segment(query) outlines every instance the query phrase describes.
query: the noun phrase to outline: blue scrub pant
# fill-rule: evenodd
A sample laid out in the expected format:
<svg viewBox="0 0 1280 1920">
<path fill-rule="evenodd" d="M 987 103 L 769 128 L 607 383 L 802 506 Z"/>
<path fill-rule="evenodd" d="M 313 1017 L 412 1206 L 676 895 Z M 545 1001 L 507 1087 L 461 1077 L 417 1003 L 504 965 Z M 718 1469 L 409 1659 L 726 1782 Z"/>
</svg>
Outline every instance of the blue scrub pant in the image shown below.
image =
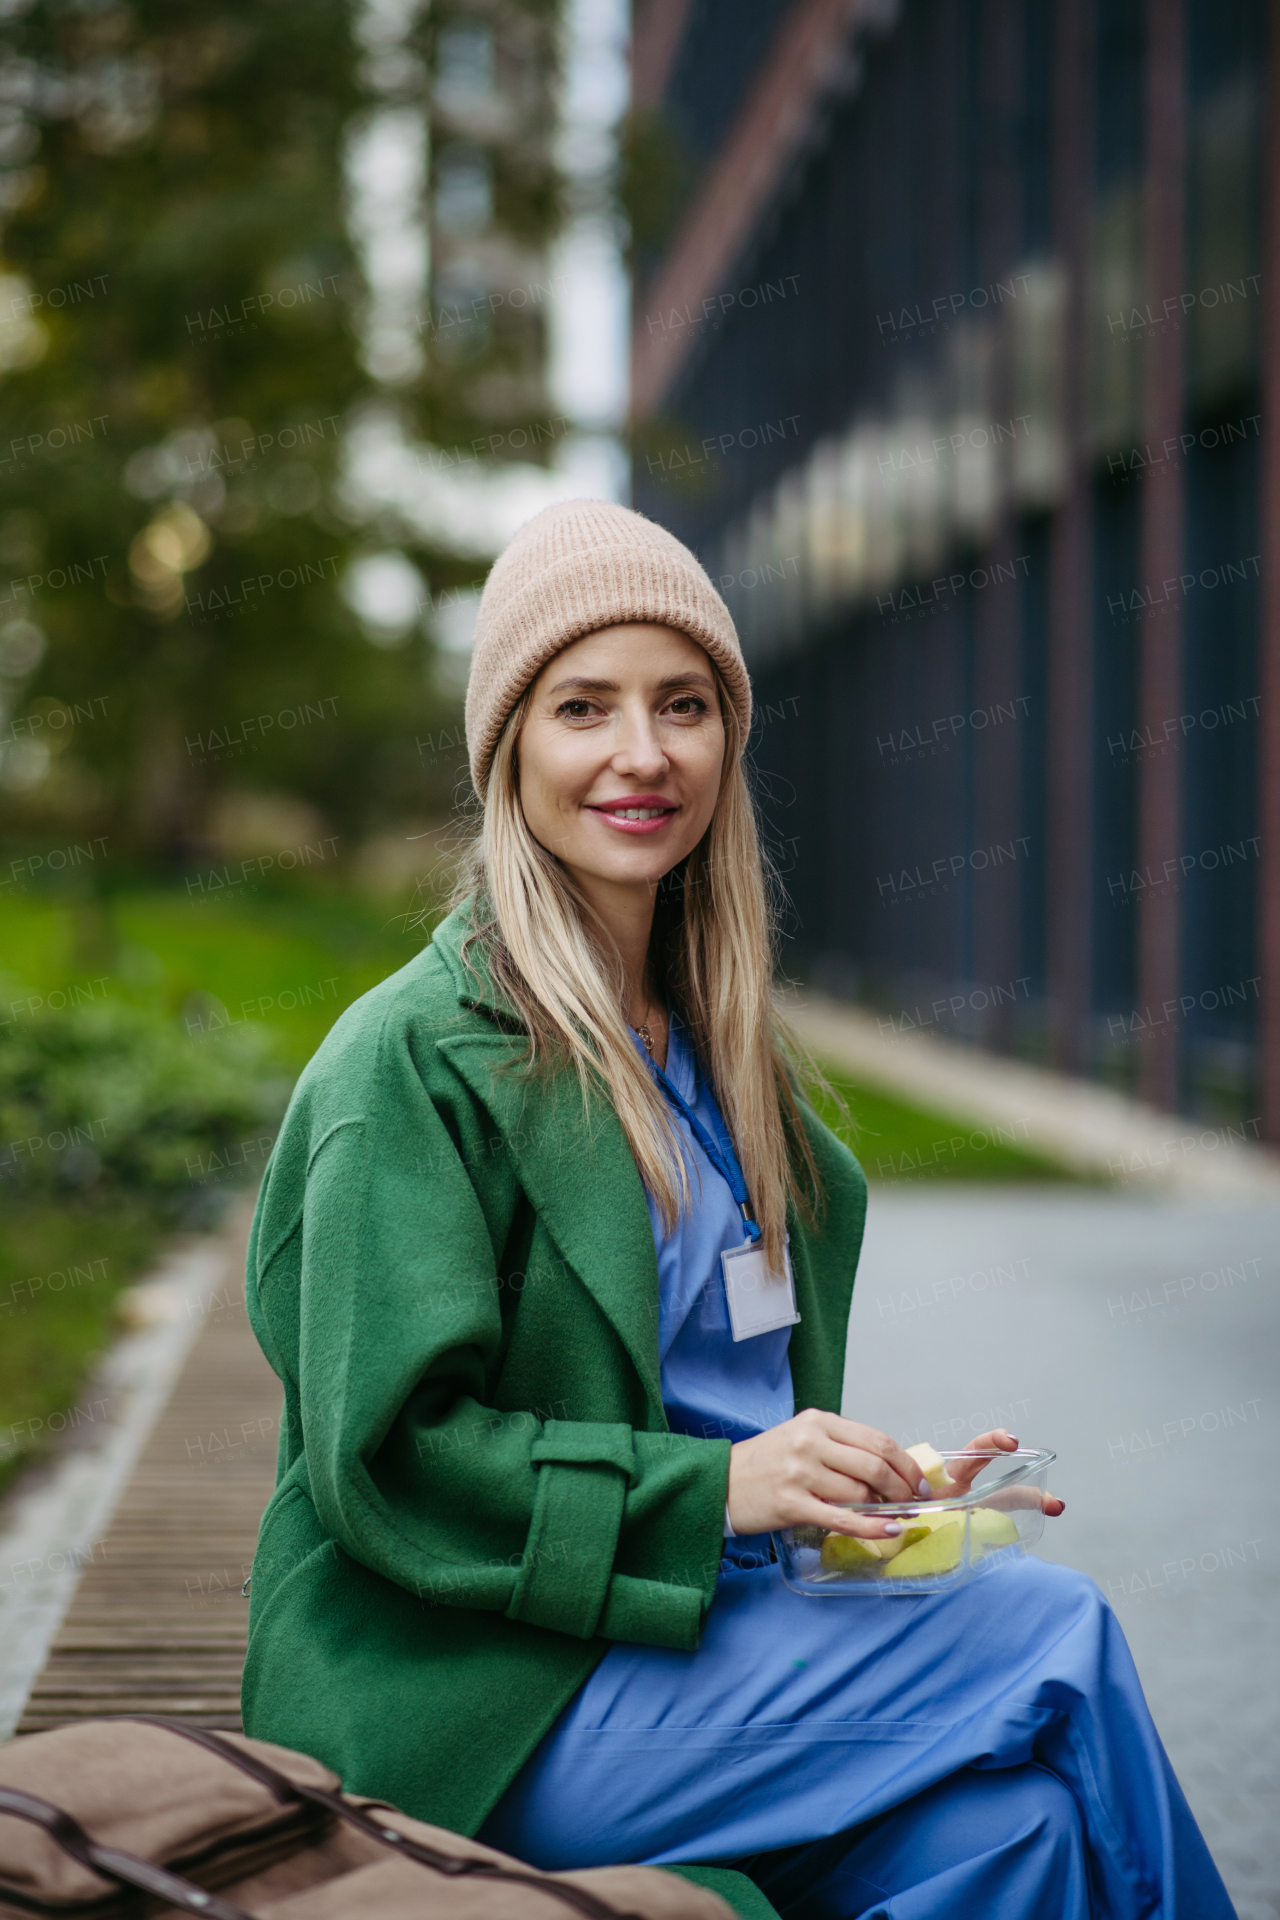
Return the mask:
<svg viewBox="0 0 1280 1920">
<path fill-rule="evenodd" d="M 1033 1763 L 990 1774 L 966 1768 L 856 1831 L 737 1864 L 755 1880 L 785 1920 L 927 1920 L 940 1916 L 990 1916 L 992 1920 L 1090 1920 L 1091 1908 L 1081 1816 L 1071 1791 L 1049 1771 Z M 1160 1911 L 1144 1904 L 1134 1913 Z"/>
<path fill-rule="evenodd" d="M 736 1864 L 752 1874 L 776 1908 L 797 1920 L 951 1920 L 974 1913 L 1012 1920 L 1228 1920 L 1234 1911 L 1163 1751 L 1119 1625 L 1095 1584 L 1077 1573 L 1010 1552 L 993 1556 L 964 1587 L 937 1596 L 808 1597 L 786 1589 L 777 1566 L 723 1566 L 699 1649 L 687 1654 L 617 1642 L 539 1746 L 484 1825 L 482 1839 L 549 1869 L 622 1862 Z"/>
</svg>

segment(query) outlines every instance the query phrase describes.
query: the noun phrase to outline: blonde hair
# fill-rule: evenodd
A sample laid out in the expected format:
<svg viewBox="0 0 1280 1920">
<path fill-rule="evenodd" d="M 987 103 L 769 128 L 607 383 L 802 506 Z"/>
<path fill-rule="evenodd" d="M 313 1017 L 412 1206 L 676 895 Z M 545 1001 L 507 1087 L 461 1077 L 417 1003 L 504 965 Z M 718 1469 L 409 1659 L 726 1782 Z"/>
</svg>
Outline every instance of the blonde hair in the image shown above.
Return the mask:
<svg viewBox="0 0 1280 1920">
<path fill-rule="evenodd" d="M 820 1195 L 817 1171 L 798 1109 L 796 1063 L 811 1066 L 775 1005 L 773 986 L 776 930 L 756 820 L 742 765 L 739 723 L 716 672 L 727 742 L 719 796 L 708 831 L 683 864 L 659 884 L 649 965 L 688 1032 L 737 1150 L 770 1267 L 782 1272 L 788 1202 L 809 1220 Z M 575 1067 L 588 1113 L 593 1093 L 604 1091 L 616 1111 L 644 1182 L 668 1232 L 691 1202 L 686 1162 L 668 1104 L 638 1053 L 625 1019 L 623 966 L 613 940 L 562 862 L 536 841 L 525 820 L 519 793 L 518 742 L 531 699 L 528 691 L 509 713 L 494 753 L 480 830 L 464 858 L 454 903 L 473 902 L 474 926 L 462 948 L 479 945 L 492 980 L 528 1029 L 531 1065 Z"/>
</svg>

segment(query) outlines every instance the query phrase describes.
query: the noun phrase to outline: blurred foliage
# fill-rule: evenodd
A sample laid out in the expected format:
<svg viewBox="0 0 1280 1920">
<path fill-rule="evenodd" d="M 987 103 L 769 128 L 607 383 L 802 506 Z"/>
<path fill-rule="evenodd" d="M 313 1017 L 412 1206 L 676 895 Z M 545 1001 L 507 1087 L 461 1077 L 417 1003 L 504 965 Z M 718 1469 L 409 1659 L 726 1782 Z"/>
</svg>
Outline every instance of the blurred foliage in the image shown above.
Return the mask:
<svg viewBox="0 0 1280 1920">
<path fill-rule="evenodd" d="M 134 887 L 101 901 L 22 896 L 4 908 L 3 974 L 0 978 L 0 1488 L 24 1458 L 39 1454 L 86 1400 L 85 1376 L 116 1335 L 116 1296 L 144 1273 L 165 1231 L 215 1226 L 229 1201 L 260 1177 L 293 1077 L 347 1005 L 420 952 L 439 907 L 425 886 L 403 888 L 400 897 L 361 897 L 297 879 L 242 899 L 211 900 L 181 890 Z"/>
<path fill-rule="evenodd" d="M 251 1166 L 259 1173 L 265 1157 L 258 1141 L 272 1133 L 288 1099 L 289 1080 L 279 1072 L 268 1033 L 246 1022 L 220 1033 L 217 1045 L 196 1045 L 178 1022 L 153 1008 L 104 1001 L 0 1027 L 0 1172 L 22 1195 L 68 1193 L 134 1193 L 160 1201 L 188 1194 L 193 1183 L 245 1163 L 245 1138 L 256 1143 Z"/>
<path fill-rule="evenodd" d="M 238 1027 L 214 1045 L 196 1045 L 179 1022 L 158 1007 L 97 1000 L 22 1018 L 10 999 L 0 1029 L 0 1487 L 25 1455 L 39 1453 L 67 1421 L 85 1374 L 115 1336 L 114 1301 L 121 1288 L 139 1276 L 166 1231 L 215 1226 L 236 1189 L 261 1173 L 291 1086 L 264 1027 Z"/>
<path fill-rule="evenodd" d="M 561 0 L 436 0 L 416 22 L 411 41 L 429 76 L 432 165 L 435 187 L 430 212 L 431 291 L 425 367 L 413 393 L 422 435 L 441 448 L 468 447 L 477 434 L 527 432 L 548 420 L 546 307 L 552 298 L 545 248 L 565 215 L 564 183 L 554 164 Z M 476 202 L 489 201 L 490 217 L 469 217 L 467 207 L 449 188 L 468 181 Z M 549 447 L 545 441 L 524 448 L 520 458 L 544 459 Z"/>
<path fill-rule="evenodd" d="M 618 204 L 629 235 L 629 264 L 639 283 L 647 280 L 687 211 L 703 162 L 659 108 L 629 112 L 620 129 L 616 184 Z"/>
<path fill-rule="evenodd" d="M 29 319 L 34 338 L 1 389 L 7 442 L 32 443 L 7 483 L 0 546 L 6 577 L 90 568 L 90 580 L 20 594 L 16 611 L 37 621 L 50 645 L 25 694 L 104 703 L 101 716 L 79 726 L 49 781 L 32 788 L 31 811 L 56 803 L 108 833 L 113 848 L 136 840 L 172 855 L 199 838 L 208 791 L 228 757 L 184 745 L 255 715 L 331 698 L 344 708 L 344 737 L 276 738 L 262 748 L 261 777 L 332 806 L 340 754 L 377 755 L 381 720 L 418 692 L 405 658 L 370 663 L 356 624 L 332 586 L 354 539 L 325 502 L 336 472 L 338 420 L 364 389 L 351 322 L 355 266 L 340 220 L 342 126 L 359 104 L 346 8 L 335 1 L 208 7 L 168 3 L 96 10 L 38 5 L 8 23 L 2 61 L 39 146 L 7 187 L 6 261 L 41 303 Z M 286 577 L 304 567 L 321 582 L 242 593 L 240 580 Z M 53 450 L 55 429 L 71 426 L 75 443 Z M 271 456 L 288 432 L 296 439 L 286 459 Z M 212 619 L 197 608 L 228 602 Z"/>
<path fill-rule="evenodd" d="M 451 799 L 445 768 L 416 744 L 453 716 L 455 695 L 434 692 L 422 607 L 393 632 L 366 630 L 341 589 L 353 559 L 392 548 L 408 554 L 432 596 L 475 581 L 484 563 L 435 548 L 400 514 L 360 505 L 343 481 L 348 429 L 383 406 L 408 434 L 448 444 L 531 419 L 543 392 L 525 376 L 545 358 L 540 320 L 508 314 L 468 331 L 461 361 L 433 350 L 420 377 L 382 388 L 363 363 L 361 328 L 369 297 L 344 220 L 346 146 L 382 110 L 428 113 L 427 74 L 449 14 L 429 12 L 397 54 L 399 79 L 378 68 L 356 0 L 19 1 L 0 10 L 0 762 L 5 840 L 18 851 L 54 844 L 63 832 L 105 834 L 113 862 L 125 855 L 176 865 L 213 846 L 209 826 L 225 788 L 297 798 L 344 842 L 406 816 L 444 814 Z M 559 215 L 547 130 L 555 5 L 494 6 L 499 48 L 529 44 L 518 111 L 494 120 L 495 218 L 536 249 Z M 298 720 L 323 708 L 327 725 Z"/>
</svg>

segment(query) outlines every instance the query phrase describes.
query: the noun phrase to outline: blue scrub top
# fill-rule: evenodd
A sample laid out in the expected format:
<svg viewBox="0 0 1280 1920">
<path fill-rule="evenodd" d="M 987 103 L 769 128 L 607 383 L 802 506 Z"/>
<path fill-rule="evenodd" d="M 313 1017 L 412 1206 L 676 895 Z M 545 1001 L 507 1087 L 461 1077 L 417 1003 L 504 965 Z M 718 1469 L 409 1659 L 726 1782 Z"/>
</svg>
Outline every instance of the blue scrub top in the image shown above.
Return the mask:
<svg viewBox="0 0 1280 1920">
<path fill-rule="evenodd" d="M 689 1169 L 693 1205 L 667 1234 L 653 1198 L 647 1194 L 659 1274 L 659 1345 L 663 1405 L 672 1431 L 699 1437 L 744 1440 L 792 1417 L 796 1409 L 788 1353 L 790 1326 L 734 1343 L 719 1255 L 742 1245 L 746 1236 L 742 1216 L 725 1181 L 708 1160 L 683 1116 L 672 1109 Z M 686 1032 L 672 1013 L 665 1073 L 713 1139 L 720 1115 Z M 634 1042 L 652 1072 L 654 1066 L 637 1035 Z"/>
</svg>

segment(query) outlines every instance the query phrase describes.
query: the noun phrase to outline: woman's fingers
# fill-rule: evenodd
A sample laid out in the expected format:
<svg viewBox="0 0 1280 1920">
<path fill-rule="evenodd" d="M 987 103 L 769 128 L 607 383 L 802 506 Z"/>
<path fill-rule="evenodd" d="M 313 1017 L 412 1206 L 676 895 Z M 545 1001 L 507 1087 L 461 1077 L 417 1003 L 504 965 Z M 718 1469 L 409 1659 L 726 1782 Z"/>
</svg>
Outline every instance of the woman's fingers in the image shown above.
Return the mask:
<svg viewBox="0 0 1280 1920">
<path fill-rule="evenodd" d="M 854 1451 L 860 1458 L 859 1476 L 873 1486 L 880 1497 L 895 1502 L 908 1501 L 927 1496 L 929 1489 L 925 1482 L 925 1496 L 920 1493 L 922 1477 L 919 1466 L 890 1436 L 860 1423 L 832 1415 L 827 1428 L 828 1445 L 821 1452 L 826 1464 L 835 1464 L 839 1456 L 833 1453 L 831 1443 L 844 1452 Z M 842 1465 L 838 1470 L 847 1471 Z"/>
<path fill-rule="evenodd" d="M 844 1477 L 849 1482 L 860 1482 L 866 1490 L 860 1494 L 835 1495 L 827 1497 L 869 1500 L 880 1500 L 896 1503 L 922 1499 L 918 1490 L 919 1475 L 914 1485 L 909 1485 L 882 1456 L 859 1446 L 851 1446 L 829 1438 L 820 1456 L 822 1467 L 830 1472 Z"/>
<path fill-rule="evenodd" d="M 977 1456 L 972 1461 L 954 1458 L 947 1463 L 947 1471 L 953 1482 L 964 1488 L 968 1488 L 978 1473 L 988 1462 L 979 1456 L 985 1454 L 1017 1450 L 1017 1438 L 1004 1429 L 997 1429 L 977 1436 L 967 1443 L 967 1450 Z"/>
<path fill-rule="evenodd" d="M 891 1518 L 881 1519 L 872 1514 L 859 1514 L 842 1507 L 829 1505 L 815 1498 L 810 1498 L 801 1503 L 796 1519 L 785 1524 L 792 1525 L 811 1525 L 820 1527 L 827 1531 L 868 1539 L 894 1537 L 902 1531 L 903 1521 Z"/>
<path fill-rule="evenodd" d="M 893 1525 L 870 1514 L 852 1515 L 849 1506 L 882 1502 L 907 1505 L 930 1498 L 931 1491 L 916 1462 L 886 1434 L 861 1423 L 809 1407 L 778 1426 L 734 1445 L 730 1453 L 729 1505 L 732 1522 L 739 1532 L 755 1533 L 780 1526 L 821 1525 L 832 1531 L 877 1538 Z M 953 1462 L 952 1475 L 961 1490 L 967 1490 L 989 1454 L 1012 1451 L 1018 1445 L 1013 1435 L 999 1428 L 972 1441 L 973 1459 Z M 1063 1508 L 1052 1498 L 1044 1511 L 1054 1515 Z"/>
<path fill-rule="evenodd" d="M 1043 1510 L 1047 1517 L 1058 1518 L 1065 1510 L 1065 1502 L 1047 1491 L 1043 1496 Z"/>
<path fill-rule="evenodd" d="M 819 1463 L 805 1476 L 802 1488 L 797 1486 L 797 1492 L 817 1498 L 824 1503 L 842 1507 L 852 1503 L 872 1505 L 879 1502 L 880 1496 L 875 1485 L 866 1480 L 856 1468 L 834 1467 Z M 867 1466 L 871 1465 L 870 1458 L 866 1457 Z"/>
</svg>

